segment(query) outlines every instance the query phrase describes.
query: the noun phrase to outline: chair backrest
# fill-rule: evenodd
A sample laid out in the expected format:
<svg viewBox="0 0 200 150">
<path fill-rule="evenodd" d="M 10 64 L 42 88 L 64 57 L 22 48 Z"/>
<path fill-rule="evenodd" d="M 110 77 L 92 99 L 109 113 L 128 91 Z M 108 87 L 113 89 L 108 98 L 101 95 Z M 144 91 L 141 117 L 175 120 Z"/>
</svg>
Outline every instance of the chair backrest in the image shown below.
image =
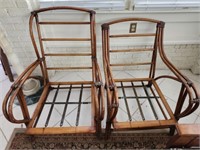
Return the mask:
<svg viewBox="0 0 200 150">
<path fill-rule="evenodd" d="M 52 7 L 40 9 L 32 12 L 32 14 L 30 18 L 29 23 L 30 34 L 35 51 L 37 58 L 43 60 L 42 67 L 42 72 L 47 81 L 49 81 L 49 77 L 48 75 L 49 71 L 54 70 L 75 70 L 90 69 L 90 71 L 94 70 L 94 63 L 91 62 L 96 58 L 96 44 L 95 21 L 95 11 L 81 8 L 70 7 L 64 6 L 58 7 Z M 79 52 L 75 48 L 79 46 L 84 44 L 89 47 L 89 51 L 83 51 Z M 88 63 L 83 64 L 84 60 L 87 60 Z M 72 17 L 71 13 L 76 14 Z M 60 51 L 59 48 L 63 48 Z"/>
<path fill-rule="evenodd" d="M 158 20 L 143 18 L 127 18 L 123 19 L 120 19 L 105 23 L 102 25 L 103 47 L 103 54 L 104 62 L 112 69 L 117 68 L 124 69 L 125 67 L 130 68 L 138 68 L 138 66 L 148 66 L 149 70 L 150 70 L 149 75 L 150 78 L 153 78 L 155 73 L 156 61 L 157 49 L 159 44 L 159 38 L 162 33 L 159 29 L 160 27 L 164 28 L 164 22 Z M 126 44 L 125 48 L 120 48 L 113 46 L 121 43 Z M 132 28 L 130 28 L 130 23 L 132 24 Z M 145 70 L 148 67 L 144 67 Z M 138 46 L 138 42 L 139 44 L 141 46 Z M 137 46 L 132 46 L 135 44 Z"/>
</svg>

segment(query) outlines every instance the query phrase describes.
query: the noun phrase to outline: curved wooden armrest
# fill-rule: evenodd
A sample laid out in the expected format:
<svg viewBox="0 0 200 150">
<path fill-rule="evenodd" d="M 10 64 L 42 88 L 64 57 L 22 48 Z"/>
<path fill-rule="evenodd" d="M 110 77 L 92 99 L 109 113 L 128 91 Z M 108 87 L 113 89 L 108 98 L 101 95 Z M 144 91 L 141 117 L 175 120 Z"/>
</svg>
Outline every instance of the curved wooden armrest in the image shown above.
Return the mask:
<svg viewBox="0 0 200 150">
<path fill-rule="evenodd" d="M 109 65 L 109 59 L 107 53 L 108 53 L 107 46 L 109 45 L 106 38 L 107 38 L 108 31 L 103 29 L 108 29 L 108 27 L 107 23 L 106 25 L 102 25 L 102 37 L 103 59 L 104 70 L 105 80 L 105 85 L 107 96 L 107 111 L 108 109 L 107 116 L 107 122 L 111 122 L 116 116 L 118 111 L 119 104 L 118 99 L 117 88 L 114 81 L 110 66 Z"/>
<path fill-rule="evenodd" d="M 107 65 L 106 69 L 104 66 L 105 71 L 103 72 L 105 72 L 105 76 L 106 84 L 105 84 L 107 95 L 108 106 L 106 107 L 108 107 L 108 111 L 109 111 L 107 115 L 108 115 L 109 120 L 106 121 L 112 121 L 116 116 L 118 111 L 119 103 L 118 99 L 117 88 L 113 79 L 113 75 L 112 75 L 110 66 L 106 64 Z"/>
<path fill-rule="evenodd" d="M 110 112 L 110 120 L 112 120 L 116 117 L 118 110 L 119 105 L 118 94 L 116 85 L 112 75 L 110 66 L 108 66 L 108 67 L 107 71 L 108 69 L 107 76 L 108 74 L 107 79 L 108 81 L 106 85 L 106 90 L 108 95 L 107 97 L 110 105 L 107 107 L 111 107 L 109 108 Z"/>
<path fill-rule="evenodd" d="M 37 66 L 41 61 L 42 60 L 37 60 L 35 61 L 26 68 L 20 75 L 19 77 L 18 75 L 18 77 L 14 82 L 11 87 L 15 87 L 15 85 L 19 84 L 19 81 L 20 83 L 22 79 L 27 75 L 28 71 L 30 71 L 33 67 L 37 67 Z"/>
<path fill-rule="evenodd" d="M 187 91 L 187 87 L 186 89 L 187 93 L 189 96 L 190 97 L 192 97 L 192 99 L 189 99 L 189 102 L 187 108 L 183 111 L 178 114 L 176 114 L 177 116 L 177 118 L 181 118 L 186 116 L 194 112 L 199 106 L 200 101 L 200 97 L 199 92 L 198 92 L 196 87 L 195 84 L 188 80 L 186 81 L 188 81 L 187 84 L 188 84 L 190 88 L 190 92 Z M 195 96 L 190 96 L 190 95 L 194 95 Z M 181 101 L 180 99 L 179 101 Z"/>
<path fill-rule="evenodd" d="M 159 26 L 159 32 L 158 45 L 160 56 L 162 60 L 169 69 L 173 72 L 176 77 L 177 78 L 173 77 L 165 76 L 166 77 L 171 78 L 178 81 L 182 83 L 182 88 L 180 94 L 182 94 L 183 95 L 179 95 L 179 99 L 177 105 L 175 113 L 176 118 L 178 119 L 180 118 L 188 115 L 195 111 L 198 107 L 200 102 L 200 93 L 192 82 L 191 80 L 190 80 L 185 76 L 170 62 L 165 53 L 163 47 L 163 32 L 164 24 L 161 26 Z M 188 94 L 189 98 L 189 102 L 188 106 L 185 110 L 181 112 L 182 106 L 185 99 Z M 162 77 L 159 77 L 156 79 L 160 78 Z"/>
<path fill-rule="evenodd" d="M 190 90 L 194 91 L 192 92 L 193 93 L 189 92 L 188 92 L 187 88 L 185 86 L 181 80 L 176 77 L 167 75 L 162 75 L 164 76 L 159 76 L 155 78 L 155 80 L 162 79 L 162 78 L 166 78 L 174 80 L 178 82 L 182 83 L 182 90 L 180 91 L 180 95 L 182 91 L 182 93 L 185 92 L 185 94 L 184 98 L 179 98 L 178 103 L 183 103 L 185 100 L 186 95 L 192 94 L 192 95 L 188 97 L 194 97 L 195 95 L 195 98 L 191 99 L 189 99 L 189 101 L 188 105 L 186 109 L 180 113 L 180 110 L 176 110 L 176 113 L 179 112 L 179 114 L 174 114 L 177 115 L 177 118 L 180 118 L 188 115 L 195 111 L 198 108 L 200 100 L 199 98 L 197 89 L 194 83 L 192 83 L 188 78 L 187 83 L 189 86 Z M 177 108 L 178 109 L 182 109 L 182 105 L 181 107 Z M 183 91 L 183 89 L 187 89 L 185 91 Z"/>
<path fill-rule="evenodd" d="M 108 113 L 109 117 L 108 115 L 109 120 L 106 121 L 111 121 L 116 117 L 118 110 L 119 105 L 118 98 L 117 90 L 116 86 L 115 86 L 112 91 L 112 93 L 109 89 L 108 87 L 107 90 L 107 97 L 110 104 L 109 103 L 108 110 L 109 111 Z"/>
<path fill-rule="evenodd" d="M 194 83 L 190 80 L 185 76 L 185 78 L 187 78 L 187 80 L 182 80 L 177 77 L 166 75 L 161 75 L 163 76 L 159 76 L 154 79 L 155 80 L 157 80 L 163 78 L 167 78 L 172 79 L 183 84 L 185 87 L 185 85 L 191 90 L 187 93 L 190 94 L 194 93 L 194 97 L 193 95 L 189 96 L 194 98 L 189 100 L 191 100 L 190 104 L 191 103 L 199 103 L 200 101 L 199 96 L 200 98 L 200 94 L 197 89 L 197 88 Z"/>
<path fill-rule="evenodd" d="M 94 61 L 95 71 L 95 84 L 94 82 L 96 89 L 95 91 L 99 91 L 98 92 L 98 93 L 96 92 L 95 96 L 96 102 L 96 107 L 99 112 L 99 116 L 97 113 L 96 116 L 98 116 L 98 119 L 96 119 L 102 121 L 104 118 L 105 111 L 104 98 L 104 92 L 102 78 L 99 66 L 97 62 L 97 60 Z"/>
<path fill-rule="evenodd" d="M 16 80 L 12 85 L 10 89 L 6 95 L 3 102 L 2 108 L 5 118 L 11 122 L 16 123 L 25 123 L 29 121 L 29 118 L 25 118 L 21 120 L 16 120 L 13 114 L 13 104 L 16 97 L 18 97 L 19 102 L 23 113 L 27 113 L 28 109 L 26 107 L 26 102 L 22 92 L 22 87 L 25 81 L 29 78 L 31 74 L 39 64 L 40 64 L 41 60 L 37 60 L 34 62 L 25 69 L 24 71 Z M 22 106 L 23 104 L 23 108 Z"/>
</svg>

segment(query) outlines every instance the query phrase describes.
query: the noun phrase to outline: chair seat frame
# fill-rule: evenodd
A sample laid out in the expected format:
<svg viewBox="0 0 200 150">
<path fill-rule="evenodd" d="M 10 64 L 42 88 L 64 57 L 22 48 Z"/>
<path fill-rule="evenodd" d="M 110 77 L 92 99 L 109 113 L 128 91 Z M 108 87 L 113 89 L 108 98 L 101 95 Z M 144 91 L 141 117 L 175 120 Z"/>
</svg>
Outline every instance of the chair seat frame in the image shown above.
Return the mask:
<svg viewBox="0 0 200 150">
<path fill-rule="evenodd" d="M 164 51 L 163 44 L 163 39 L 164 27 L 165 23 L 162 21 L 146 18 L 124 18 L 102 24 L 102 35 L 103 59 L 105 78 L 105 84 L 107 96 L 107 107 L 106 130 L 107 136 L 108 138 L 112 130 L 129 130 L 148 129 L 171 128 L 170 132 L 173 134 L 174 133 L 175 125 L 179 119 L 188 115 L 194 112 L 198 108 L 200 99 L 200 94 L 196 87 L 194 83 L 181 73 L 168 59 Z M 151 89 L 153 85 L 160 98 L 162 103 L 167 111 L 169 118 L 165 117 L 166 116 L 160 104 L 158 104 L 162 113 L 163 113 L 165 120 L 159 120 L 155 115 L 155 120 L 145 120 L 143 116 L 140 107 L 142 106 L 138 106 L 140 111 L 141 117 L 144 119 L 141 121 L 132 121 L 130 115 L 125 93 L 125 89 L 123 86 L 123 82 L 129 82 L 133 85 L 129 88 L 137 88 L 132 84 L 138 81 L 142 83 L 140 87 L 147 88 Z M 110 54 L 116 50 L 111 50 L 110 45 L 111 38 L 118 38 L 147 37 L 149 36 L 154 36 L 155 38 L 154 44 L 152 49 L 145 48 L 143 49 L 119 50 L 115 51 L 122 52 L 127 52 L 152 51 L 152 59 L 150 63 L 121 64 L 110 64 Z M 110 32 L 112 25 L 129 22 L 131 21 L 150 23 L 155 24 L 156 32 L 154 33 L 142 33 L 138 34 L 134 33 L 124 34 L 115 34 Z M 150 68 L 149 77 L 145 78 L 139 78 L 117 79 L 113 76 L 112 69 L 113 66 L 130 66 L 133 65 L 151 65 Z M 181 83 L 182 87 L 181 87 L 174 114 L 172 111 L 164 96 L 157 83 L 157 80 L 164 78 L 171 79 L 177 82 Z M 123 98 L 125 101 L 127 112 L 129 116 L 129 120 L 125 122 L 121 122 L 117 121 L 117 117 L 119 106 L 120 97 L 118 93 L 119 89 L 123 89 Z M 159 52 L 161 59 L 168 68 L 175 76 L 168 75 L 164 75 L 155 77 L 157 54 Z M 187 108 L 183 107 L 184 102 L 187 101 L 186 96 L 189 96 Z M 151 105 L 151 100 L 146 91 L 148 100 Z M 134 97 L 137 101 L 138 97 L 136 91 Z M 153 92 L 153 96 L 156 100 L 157 98 Z M 148 84 L 142 84 L 145 80 Z M 152 108 L 153 112 L 155 113 L 153 106 Z M 119 82 L 122 85 L 118 85 Z"/>
</svg>

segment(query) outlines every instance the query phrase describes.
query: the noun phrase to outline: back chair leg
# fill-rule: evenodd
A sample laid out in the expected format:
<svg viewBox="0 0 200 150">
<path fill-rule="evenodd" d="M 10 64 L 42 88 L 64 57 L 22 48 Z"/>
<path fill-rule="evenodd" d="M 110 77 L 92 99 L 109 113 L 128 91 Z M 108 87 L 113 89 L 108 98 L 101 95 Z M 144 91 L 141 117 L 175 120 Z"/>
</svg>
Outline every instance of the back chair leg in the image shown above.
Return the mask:
<svg viewBox="0 0 200 150">
<path fill-rule="evenodd" d="M 173 136 L 175 132 L 175 128 L 176 130 L 175 126 L 171 127 L 170 126 L 170 130 L 169 135 Z"/>
</svg>

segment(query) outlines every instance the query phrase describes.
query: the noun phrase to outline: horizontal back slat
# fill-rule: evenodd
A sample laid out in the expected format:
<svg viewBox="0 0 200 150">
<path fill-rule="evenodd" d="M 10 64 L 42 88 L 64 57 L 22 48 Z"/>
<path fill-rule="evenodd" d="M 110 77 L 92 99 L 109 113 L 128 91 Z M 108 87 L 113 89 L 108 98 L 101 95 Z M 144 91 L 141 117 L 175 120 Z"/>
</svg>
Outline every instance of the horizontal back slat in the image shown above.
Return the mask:
<svg viewBox="0 0 200 150">
<path fill-rule="evenodd" d="M 145 33 L 147 34 L 144 33 L 142 34 L 121 34 L 111 35 L 108 37 L 113 38 L 127 37 L 139 37 L 152 36 L 156 36 L 156 34 L 154 33 Z"/>
<path fill-rule="evenodd" d="M 45 56 L 90 56 L 93 54 L 89 53 L 46 53 Z"/>
<path fill-rule="evenodd" d="M 76 24 L 81 25 L 82 24 L 83 25 L 90 24 L 90 22 L 70 22 L 58 21 L 54 22 L 50 21 L 42 21 L 40 22 L 39 23 L 39 24 L 44 25 L 78 25 Z"/>
<path fill-rule="evenodd" d="M 92 39 L 88 38 L 42 38 L 42 41 L 89 41 Z"/>
</svg>

